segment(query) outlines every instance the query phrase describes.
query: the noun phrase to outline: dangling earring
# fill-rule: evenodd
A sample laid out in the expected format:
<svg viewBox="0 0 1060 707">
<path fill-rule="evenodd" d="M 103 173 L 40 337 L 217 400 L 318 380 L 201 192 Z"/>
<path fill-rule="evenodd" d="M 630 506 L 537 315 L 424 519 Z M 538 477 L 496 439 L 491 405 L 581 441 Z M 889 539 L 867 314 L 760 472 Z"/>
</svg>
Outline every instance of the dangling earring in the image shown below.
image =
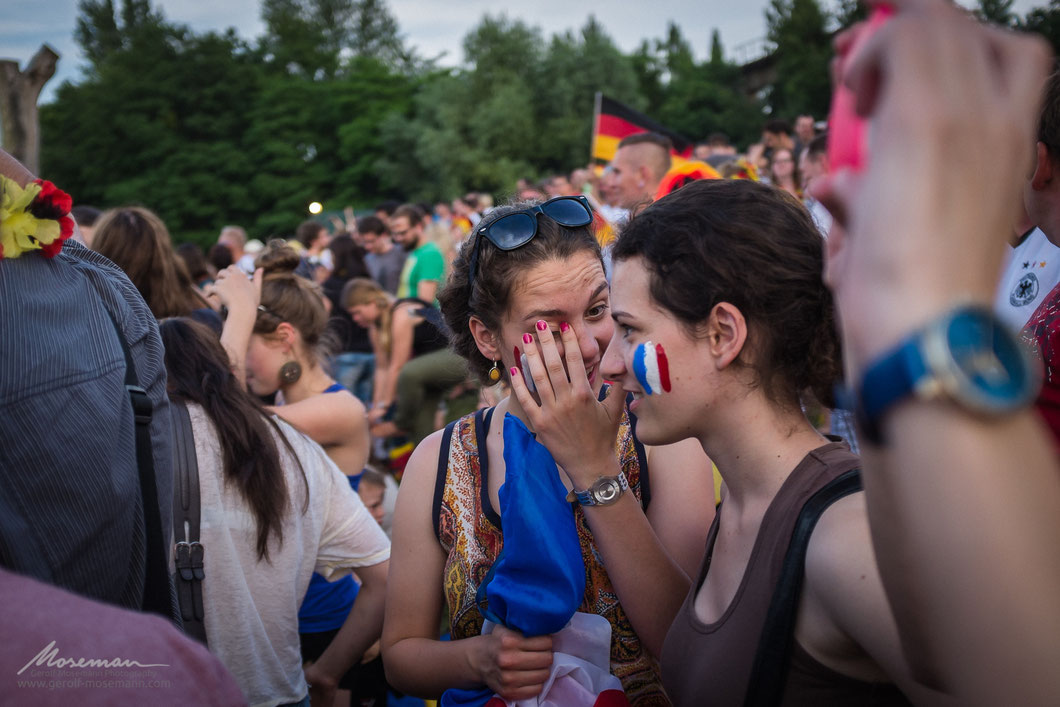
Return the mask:
<svg viewBox="0 0 1060 707">
<path fill-rule="evenodd" d="M 280 367 L 279 376 L 282 383 L 286 385 L 291 385 L 297 382 L 300 378 L 302 374 L 302 367 L 300 363 L 296 361 L 289 361 Z"/>
<path fill-rule="evenodd" d="M 488 372 L 488 378 L 490 382 L 495 383 L 500 380 L 501 374 L 499 369 L 497 360 L 494 360 L 492 368 Z"/>
</svg>

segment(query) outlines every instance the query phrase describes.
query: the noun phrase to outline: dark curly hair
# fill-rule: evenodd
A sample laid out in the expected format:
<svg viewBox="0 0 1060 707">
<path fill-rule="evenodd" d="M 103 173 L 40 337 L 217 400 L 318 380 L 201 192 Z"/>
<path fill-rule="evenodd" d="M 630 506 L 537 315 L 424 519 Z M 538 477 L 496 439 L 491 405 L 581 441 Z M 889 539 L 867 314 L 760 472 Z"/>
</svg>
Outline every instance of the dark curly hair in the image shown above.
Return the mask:
<svg viewBox="0 0 1060 707">
<path fill-rule="evenodd" d="M 769 399 L 783 406 L 797 404 L 803 394 L 810 391 L 823 404 L 834 407 L 834 385 L 842 374 L 841 348 L 836 327 L 832 295 L 822 280 L 824 242 L 803 205 L 782 190 L 747 180 L 699 180 L 661 199 L 631 221 L 619 236 L 612 251 L 615 262 L 640 256 L 650 272 L 650 294 L 653 300 L 674 315 L 694 337 L 717 303 L 726 301 L 738 308 L 748 323 L 748 343 L 737 362 L 750 366 Z"/>
<path fill-rule="evenodd" d="M 450 343 L 453 350 L 468 361 L 469 370 L 483 382 L 489 385 L 488 372 L 494 364 L 480 353 L 469 326 L 470 317 L 477 316 L 490 331 L 500 331 L 502 318 L 509 310 L 513 289 L 521 275 L 541 262 L 567 259 L 579 252 L 590 252 L 603 264 L 599 246 L 590 226 L 571 228 L 562 226 L 544 214 L 537 214 L 537 234 L 527 244 L 510 251 L 502 251 L 480 235 L 480 231 L 503 216 L 530 207 L 536 203 L 518 203 L 495 208 L 483 218 L 465 242 L 453 264 L 448 280 L 438 296 L 443 316 L 452 333 Z M 472 293 L 469 281 L 469 262 L 478 240 L 479 252 Z"/>
</svg>

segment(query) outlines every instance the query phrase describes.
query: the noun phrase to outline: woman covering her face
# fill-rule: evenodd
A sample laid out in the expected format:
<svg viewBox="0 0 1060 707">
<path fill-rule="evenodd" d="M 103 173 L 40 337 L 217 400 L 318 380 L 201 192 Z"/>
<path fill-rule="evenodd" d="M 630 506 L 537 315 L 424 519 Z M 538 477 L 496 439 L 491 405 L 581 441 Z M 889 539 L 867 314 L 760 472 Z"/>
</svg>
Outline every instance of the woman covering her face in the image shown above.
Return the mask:
<svg viewBox="0 0 1060 707">
<path fill-rule="evenodd" d="M 405 692 L 432 698 L 448 689 L 486 686 L 509 700 L 539 695 L 552 663 L 552 639 L 548 636 L 525 636 L 502 627 L 481 636 L 483 619 L 476 604 L 476 592 L 504 543 L 498 491 L 506 479 L 503 427 L 506 414 L 533 426 L 526 407 L 538 404 L 532 393 L 522 397 L 508 396 L 494 407 L 463 417 L 448 430 L 431 435 L 416 449 L 405 472 L 395 514 L 393 571 L 390 576 L 383 646 L 390 682 Z M 568 355 L 577 365 L 568 371 L 586 399 L 595 399 L 603 384 L 601 360 L 614 331 L 600 249 L 591 231 L 592 213 L 583 198 L 559 197 L 534 208 L 523 205 L 496 209 L 482 220 L 466 244 L 440 297 L 443 313 L 454 335 L 452 345 L 484 382 L 494 382 L 542 357 L 535 342 L 562 338 Z M 646 449 L 634 434 L 635 419 L 623 410 L 619 399 L 613 427 L 559 462 L 561 479 L 568 489 L 586 492 L 588 485 L 574 479 L 574 466 L 601 457 L 627 485 L 606 508 L 575 505 L 574 515 L 586 574 L 586 587 L 579 611 L 598 614 L 611 623 L 610 671 L 619 678 L 632 705 L 668 705 L 653 656 L 662 634 L 639 634 L 634 625 L 667 626 L 680 604 L 680 597 L 660 599 L 647 582 L 616 599 L 615 588 L 635 578 L 659 576 L 686 587 L 703 545 L 707 526 L 702 511 L 713 507 L 709 462 L 695 444 Z M 636 537 L 652 537 L 652 542 L 625 543 L 626 533 L 602 536 L 597 527 L 599 510 L 619 511 L 635 525 Z M 443 595 L 447 605 L 453 641 L 438 641 Z M 553 361 L 559 376 L 568 376 L 558 355 Z M 597 478 L 589 466 L 578 472 Z"/>
</svg>

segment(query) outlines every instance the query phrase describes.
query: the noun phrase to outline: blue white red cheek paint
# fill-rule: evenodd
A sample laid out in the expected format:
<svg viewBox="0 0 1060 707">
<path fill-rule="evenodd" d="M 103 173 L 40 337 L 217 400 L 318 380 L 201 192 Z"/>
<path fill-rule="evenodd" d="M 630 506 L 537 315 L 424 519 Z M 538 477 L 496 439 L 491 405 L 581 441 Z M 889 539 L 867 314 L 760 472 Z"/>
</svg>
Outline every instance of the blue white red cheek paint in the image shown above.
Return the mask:
<svg viewBox="0 0 1060 707">
<path fill-rule="evenodd" d="M 662 344 L 655 345 L 650 340 L 637 346 L 634 353 L 633 364 L 634 373 L 644 392 L 649 395 L 671 391 L 668 360 Z"/>
</svg>

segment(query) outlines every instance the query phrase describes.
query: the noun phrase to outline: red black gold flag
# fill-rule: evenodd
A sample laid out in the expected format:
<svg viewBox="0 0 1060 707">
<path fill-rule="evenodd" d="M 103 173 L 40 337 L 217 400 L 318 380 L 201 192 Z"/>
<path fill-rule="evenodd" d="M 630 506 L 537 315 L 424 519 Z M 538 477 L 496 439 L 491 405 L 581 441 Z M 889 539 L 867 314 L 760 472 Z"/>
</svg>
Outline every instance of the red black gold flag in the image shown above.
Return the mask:
<svg viewBox="0 0 1060 707">
<path fill-rule="evenodd" d="M 616 152 L 618 143 L 627 136 L 645 132 L 655 132 L 669 137 L 674 146 L 672 153 L 677 158 L 690 159 L 694 144 L 686 138 L 670 130 L 643 114 L 619 102 L 597 93 L 592 148 L 592 159 L 606 163 L 610 161 Z"/>
</svg>

